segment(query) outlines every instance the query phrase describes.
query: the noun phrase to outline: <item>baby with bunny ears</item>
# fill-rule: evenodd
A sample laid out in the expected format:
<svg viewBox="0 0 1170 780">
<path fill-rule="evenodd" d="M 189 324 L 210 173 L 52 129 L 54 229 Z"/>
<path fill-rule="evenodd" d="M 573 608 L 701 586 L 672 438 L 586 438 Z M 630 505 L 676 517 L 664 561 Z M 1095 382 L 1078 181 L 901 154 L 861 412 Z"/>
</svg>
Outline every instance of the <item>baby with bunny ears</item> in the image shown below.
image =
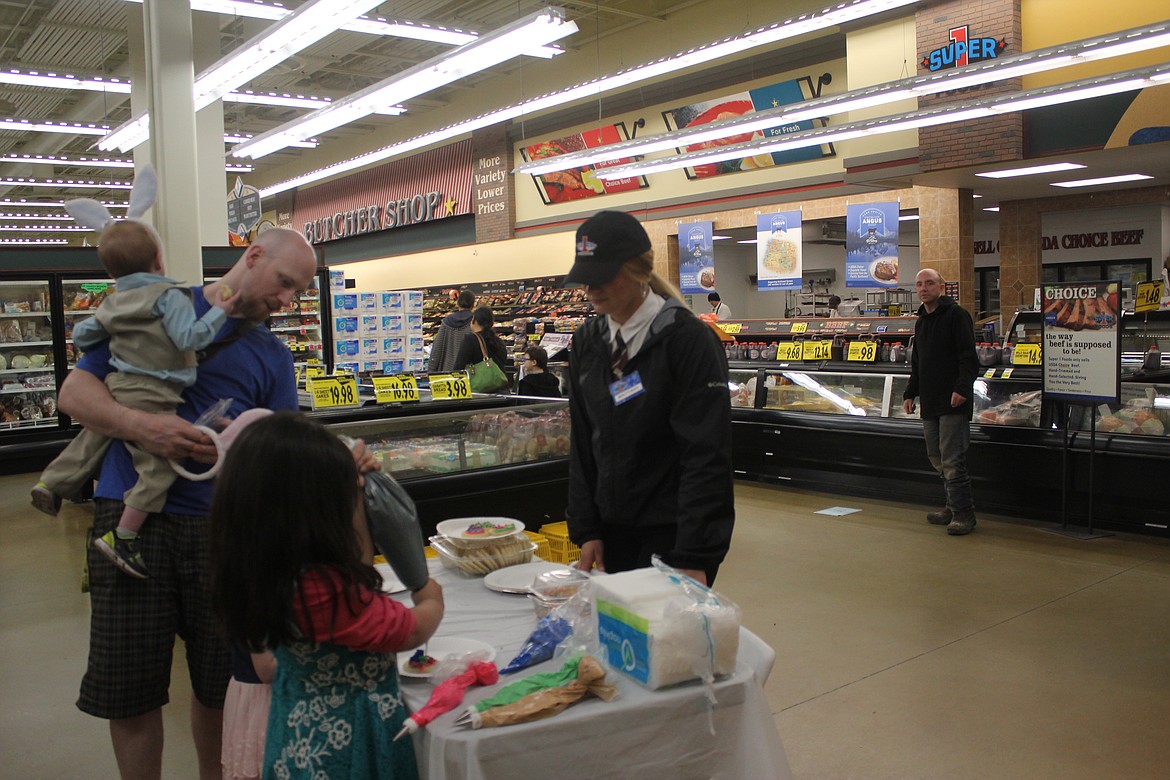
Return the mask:
<svg viewBox="0 0 1170 780">
<path fill-rule="evenodd" d="M 151 225 L 138 220 L 154 202 L 158 182 L 149 164 L 138 175 L 131 195 L 127 219 L 115 221 L 103 204 L 87 199 L 68 201 L 65 208 L 79 223 L 101 232 L 97 254 L 108 273 L 117 280 L 116 292 L 105 299 L 95 315 L 75 325 L 72 341 L 85 352 L 109 339 L 112 365 L 118 369 L 104 380 L 116 400 L 129 407 L 154 412 L 173 412 L 182 401 L 181 392 L 196 381 L 196 352 L 210 346 L 240 296 L 227 292 L 201 319 L 196 317 L 190 290 L 164 275 L 160 239 Z M 149 575 L 137 546 L 138 533 L 149 514 L 161 510 L 176 474 L 169 461 L 154 456 L 129 441 L 138 480 L 125 495 L 125 509 L 117 528 L 94 540 L 94 547 L 130 576 L 146 579 Z M 91 430 L 83 430 L 46 469 L 32 492 L 33 507 L 55 517 L 61 507 L 61 496 L 76 495 L 100 465 L 111 440 Z M 237 419 L 221 436 L 221 441 L 230 439 L 249 420 Z M 252 410 L 258 417 L 268 410 Z"/>
</svg>

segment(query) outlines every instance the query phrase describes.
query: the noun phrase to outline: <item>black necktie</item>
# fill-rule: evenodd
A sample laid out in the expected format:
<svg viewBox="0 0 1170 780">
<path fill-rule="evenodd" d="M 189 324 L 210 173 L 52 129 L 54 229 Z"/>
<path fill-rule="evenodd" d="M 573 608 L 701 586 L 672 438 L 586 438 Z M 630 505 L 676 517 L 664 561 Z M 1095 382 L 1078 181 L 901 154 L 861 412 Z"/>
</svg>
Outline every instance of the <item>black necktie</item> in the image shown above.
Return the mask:
<svg viewBox="0 0 1170 780">
<path fill-rule="evenodd" d="M 621 377 L 623 370 L 629 359 L 628 348 L 619 330 L 616 335 L 615 347 L 611 357 L 611 364 L 613 372 L 616 376 Z"/>
</svg>

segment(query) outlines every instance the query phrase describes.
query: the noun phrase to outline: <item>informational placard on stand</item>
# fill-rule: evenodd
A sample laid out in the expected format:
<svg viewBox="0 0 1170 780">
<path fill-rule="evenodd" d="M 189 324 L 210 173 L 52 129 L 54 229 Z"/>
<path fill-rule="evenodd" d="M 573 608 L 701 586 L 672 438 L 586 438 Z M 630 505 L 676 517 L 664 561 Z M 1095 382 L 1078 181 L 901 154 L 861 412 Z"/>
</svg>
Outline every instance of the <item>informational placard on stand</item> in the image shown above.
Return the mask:
<svg viewBox="0 0 1170 780">
<path fill-rule="evenodd" d="M 1096 281 L 1044 285 L 1042 289 L 1043 333 L 1042 365 L 1044 394 L 1052 398 L 1079 403 L 1118 403 L 1120 396 L 1120 335 L 1119 281 Z"/>
</svg>

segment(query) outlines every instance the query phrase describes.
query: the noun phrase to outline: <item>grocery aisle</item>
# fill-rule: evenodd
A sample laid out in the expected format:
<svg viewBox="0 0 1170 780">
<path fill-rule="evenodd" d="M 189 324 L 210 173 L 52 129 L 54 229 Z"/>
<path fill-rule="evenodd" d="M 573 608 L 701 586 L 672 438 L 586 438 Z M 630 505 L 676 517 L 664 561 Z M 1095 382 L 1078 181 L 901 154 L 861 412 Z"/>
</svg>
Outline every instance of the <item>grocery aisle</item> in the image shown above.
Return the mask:
<svg viewBox="0 0 1170 780">
<path fill-rule="evenodd" d="M 1139 537 L 1118 537 L 1083 543 L 1042 532 L 1033 525 L 983 518 L 975 534 L 957 539 L 922 521 L 923 508 L 742 484 L 737 485 L 739 520 L 730 557 L 720 575 L 719 588 L 744 608 L 746 624 L 777 649 L 777 662 L 766 691 L 798 780 L 913 778 L 1151 778 L 1165 776 L 1170 744 L 1163 736 L 1170 709 L 1170 542 Z M 31 476 L 0 477 L 0 701 L 0 777 L 81 780 L 117 777 L 104 723 L 80 714 L 73 705 L 87 649 L 88 602 L 77 587 L 87 508 L 68 504 L 58 521 L 48 520 L 26 505 Z M 164 710 L 169 737 L 164 759 L 165 778 L 194 777 L 186 710 L 189 701 L 182 661 L 177 657 L 171 705 Z M 837 505 L 864 509 L 844 517 L 817 516 L 813 511 Z"/>
</svg>

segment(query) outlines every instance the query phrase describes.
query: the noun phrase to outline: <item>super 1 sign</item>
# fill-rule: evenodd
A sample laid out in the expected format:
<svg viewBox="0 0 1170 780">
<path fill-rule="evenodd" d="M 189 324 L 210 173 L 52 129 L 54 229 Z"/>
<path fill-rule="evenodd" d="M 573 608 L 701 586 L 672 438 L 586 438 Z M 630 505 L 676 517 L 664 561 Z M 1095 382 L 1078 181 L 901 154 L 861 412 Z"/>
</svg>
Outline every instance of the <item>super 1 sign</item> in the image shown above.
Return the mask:
<svg viewBox="0 0 1170 780">
<path fill-rule="evenodd" d="M 932 72 L 954 67 L 961 67 L 974 63 L 996 58 L 1006 47 L 1006 41 L 1002 39 L 998 41 L 994 38 L 970 38 L 968 24 L 949 30 L 950 43 L 932 51 L 923 58 L 922 65 Z"/>
</svg>

